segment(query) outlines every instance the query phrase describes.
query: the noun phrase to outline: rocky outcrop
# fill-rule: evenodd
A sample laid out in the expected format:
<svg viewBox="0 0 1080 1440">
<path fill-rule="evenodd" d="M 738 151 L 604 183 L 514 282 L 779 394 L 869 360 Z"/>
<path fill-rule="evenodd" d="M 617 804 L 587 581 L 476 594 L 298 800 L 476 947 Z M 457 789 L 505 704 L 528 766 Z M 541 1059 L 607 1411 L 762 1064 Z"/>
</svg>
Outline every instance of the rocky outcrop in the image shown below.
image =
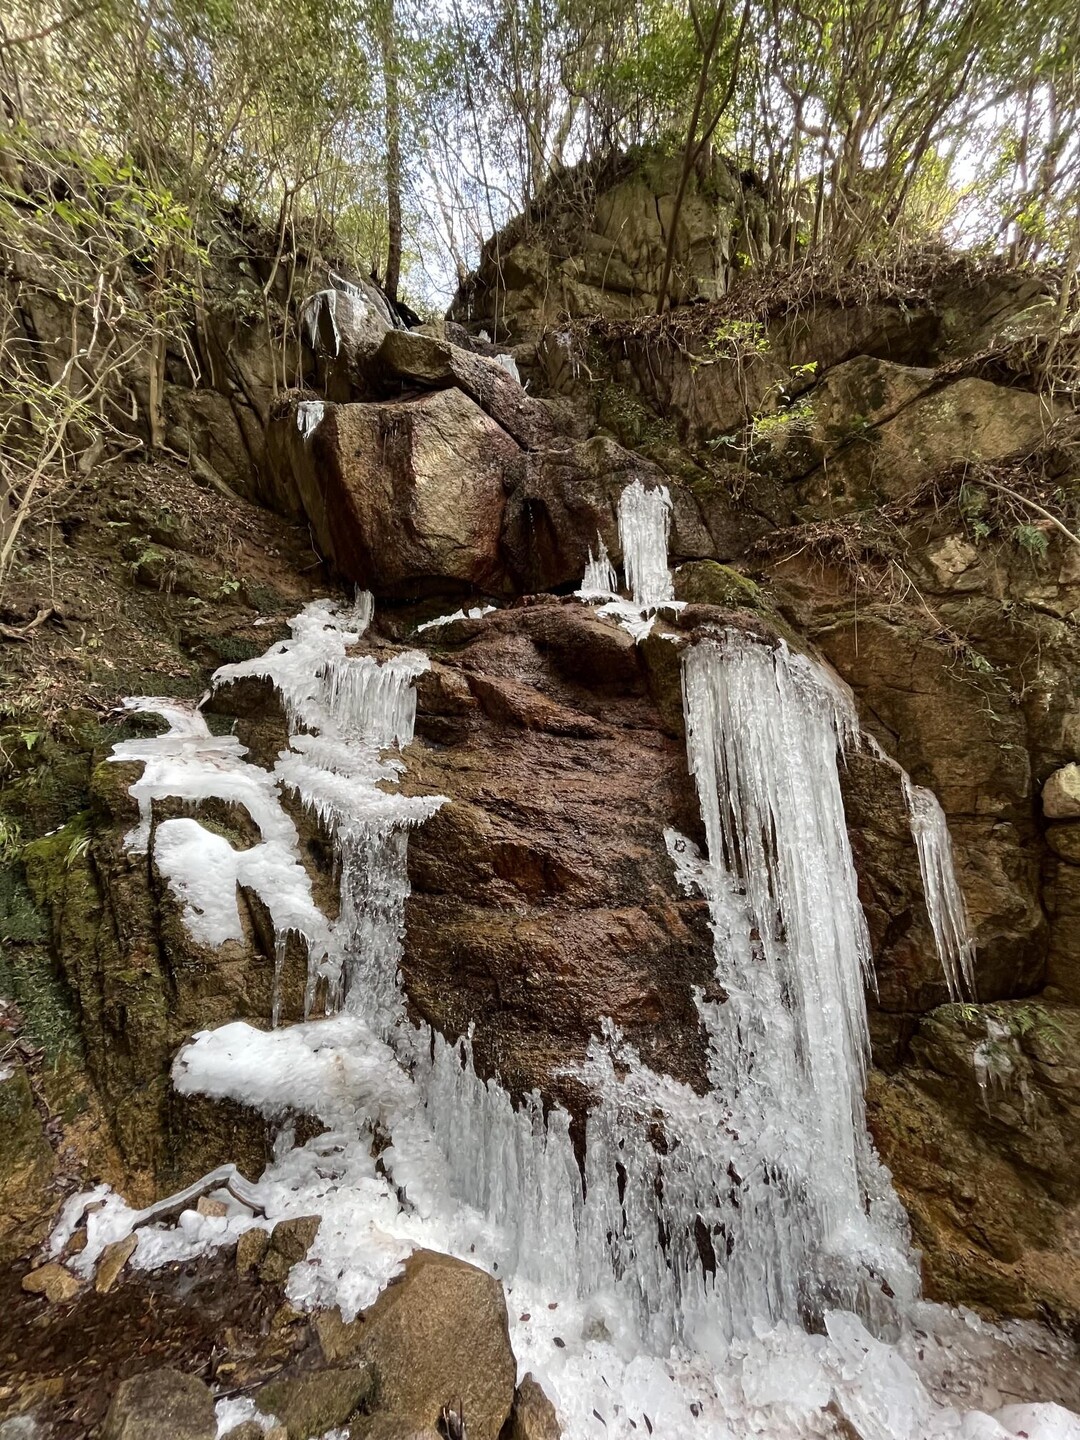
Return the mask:
<svg viewBox="0 0 1080 1440">
<path fill-rule="evenodd" d="M 920 1022 L 909 1062 L 897 1076 L 872 1075 L 869 1097 L 872 1130 L 912 1220 L 915 1240 L 924 1253 L 924 1274 L 932 1297 L 982 1306 L 991 1311 L 1049 1320 L 1074 1332 L 1080 1321 L 1080 1251 L 1077 1246 L 1080 1073 L 1073 1062 L 1080 1039 L 1080 1010 L 1032 1001 L 1001 1004 L 986 1008 L 948 1006 Z"/>
<path fill-rule="evenodd" d="M 622 157 L 596 172 L 581 167 L 556 178 L 530 212 L 485 244 L 479 267 L 459 289 L 449 312 L 455 320 L 486 328 L 498 338 L 522 336 L 571 316 L 606 314 L 623 318 L 655 312 L 682 159 L 659 152 L 644 151 Z M 692 177 L 677 223 L 669 294 L 678 302 L 722 296 L 740 268 L 767 258 L 771 247 L 764 202 L 752 183 L 718 153 L 706 160 Z"/>
<path fill-rule="evenodd" d="M 12 1044 L 0 1065 L 0 1263 L 27 1251 L 43 1237 L 47 1230 L 53 1202 L 51 1187 L 55 1169 L 53 1151 L 47 1140 L 24 1063 Z"/>
</svg>

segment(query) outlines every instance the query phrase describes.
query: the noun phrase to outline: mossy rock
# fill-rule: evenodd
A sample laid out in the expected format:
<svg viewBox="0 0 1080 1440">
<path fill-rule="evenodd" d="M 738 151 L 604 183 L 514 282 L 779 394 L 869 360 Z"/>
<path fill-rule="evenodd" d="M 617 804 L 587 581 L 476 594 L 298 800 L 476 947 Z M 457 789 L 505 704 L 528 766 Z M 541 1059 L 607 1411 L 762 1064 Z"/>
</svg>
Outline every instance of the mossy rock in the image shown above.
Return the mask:
<svg viewBox="0 0 1080 1440">
<path fill-rule="evenodd" d="M 769 609 L 760 587 L 753 581 L 726 565 L 708 560 L 687 562 L 675 572 L 674 585 L 676 599 L 692 604 L 705 604 L 728 608 Z"/>
</svg>

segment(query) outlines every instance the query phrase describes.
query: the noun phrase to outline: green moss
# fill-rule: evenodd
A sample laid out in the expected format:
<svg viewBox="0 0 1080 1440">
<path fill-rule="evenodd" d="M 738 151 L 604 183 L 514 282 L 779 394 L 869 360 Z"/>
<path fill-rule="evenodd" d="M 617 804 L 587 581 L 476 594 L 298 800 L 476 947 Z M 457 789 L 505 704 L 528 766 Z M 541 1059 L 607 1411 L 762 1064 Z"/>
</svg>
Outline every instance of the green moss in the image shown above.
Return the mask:
<svg viewBox="0 0 1080 1440">
<path fill-rule="evenodd" d="M 52 833 L 33 841 L 24 848 L 22 856 L 29 888 L 36 904 L 41 907 L 57 905 L 61 902 L 67 882 L 67 873 L 75 863 L 85 856 L 89 842 L 89 811 L 82 811 L 64 826 Z"/>
<path fill-rule="evenodd" d="M 19 872 L 19 867 L 13 861 L 0 866 L 0 945 L 7 944 L 41 943 L 47 938 L 48 928 L 45 918 L 37 907 Z"/>
<path fill-rule="evenodd" d="M 610 431 L 626 448 L 639 449 L 648 446 L 669 446 L 677 443 L 677 432 L 673 423 L 660 417 L 638 396 L 625 386 L 612 381 L 604 381 L 597 386 L 596 396 L 598 425 Z"/>
<path fill-rule="evenodd" d="M 729 608 L 768 608 L 760 588 L 754 581 L 727 566 L 714 561 L 705 560 L 688 562 L 676 571 L 674 582 L 676 598 L 690 603 L 714 605 Z"/>
</svg>

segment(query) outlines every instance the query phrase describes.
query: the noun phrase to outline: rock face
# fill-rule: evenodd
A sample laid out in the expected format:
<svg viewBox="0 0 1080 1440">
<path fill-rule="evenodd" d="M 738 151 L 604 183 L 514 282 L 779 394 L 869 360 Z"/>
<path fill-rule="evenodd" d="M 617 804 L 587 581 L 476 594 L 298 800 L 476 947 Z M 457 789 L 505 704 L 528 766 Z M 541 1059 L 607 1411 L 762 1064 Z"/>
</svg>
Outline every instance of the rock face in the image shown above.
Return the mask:
<svg viewBox="0 0 1080 1440">
<path fill-rule="evenodd" d="M 1030 1318 L 1047 1318 L 1073 1332 L 1080 1321 L 1080 1251 L 1077 1244 L 1079 1072 L 1073 1061 L 1080 1039 L 1080 1010 L 1035 1002 L 1012 1002 L 991 1007 L 978 1017 L 950 1005 L 923 1020 L 911 1045 L 911 1060 L 894 1079 L 873 1074 L 869 1098 L 872 1130 L 913 1222 L 915 1241 L 924 1250 L 926 1279 L 932 1297 Z"/>
<path fill-rule="evenodd" d="M 46 1138 L 25 1067 L 20 1057 L 14 1055 L 0 1063 L 0 1263 L 26 1251 L 46 1234 L 51 1208 L 50 1184 L 54 1173 L 53 1152 Z"/>
<path fill-rule="evenodd" d="M 630 637 L 576 604 L 555 602 L 518 609 L 440 629 L 431 671 L 419 681 L 416 740 L 408 753 L 407 786 L 451 800 L 411 838 L 404 977 L 413 1006 L 447 1035 L 459 1035 L 474 1021 L 476 1052 L 485 1069 L 497 1068 L 512 1089 L 561 1088 L 552 1071 L 579 1057 L 604 1016 L 611 1017 L 652 1062 L 700 1085 L 704 1060 L 690 986 L 707 983 L 713 967 L 703 902 L 682 898 L 662 838 L 665 825 L 696 833 L 700 821 L 681 739 L 667 728 L 651 692 L 661 684 Z"/>
</svg>

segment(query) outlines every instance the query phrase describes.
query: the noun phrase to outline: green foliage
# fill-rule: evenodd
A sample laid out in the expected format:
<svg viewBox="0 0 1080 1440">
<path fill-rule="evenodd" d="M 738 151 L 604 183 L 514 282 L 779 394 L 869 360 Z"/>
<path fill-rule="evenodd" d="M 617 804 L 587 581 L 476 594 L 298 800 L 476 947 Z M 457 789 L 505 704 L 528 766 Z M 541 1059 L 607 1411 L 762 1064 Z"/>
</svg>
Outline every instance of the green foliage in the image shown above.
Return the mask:
<svg viewBox="0 0 1080 1440">
<path fill-rule="evenodd" d="M 1012 537 L 1016 546 L 1033 557 L 1040 558 L 1044 556 L 1048 549 L 1048 538 L 1045 532 L 1036 526 L 1028 524 L 1017 524 L 1012 531 Z"/>
</svg>

